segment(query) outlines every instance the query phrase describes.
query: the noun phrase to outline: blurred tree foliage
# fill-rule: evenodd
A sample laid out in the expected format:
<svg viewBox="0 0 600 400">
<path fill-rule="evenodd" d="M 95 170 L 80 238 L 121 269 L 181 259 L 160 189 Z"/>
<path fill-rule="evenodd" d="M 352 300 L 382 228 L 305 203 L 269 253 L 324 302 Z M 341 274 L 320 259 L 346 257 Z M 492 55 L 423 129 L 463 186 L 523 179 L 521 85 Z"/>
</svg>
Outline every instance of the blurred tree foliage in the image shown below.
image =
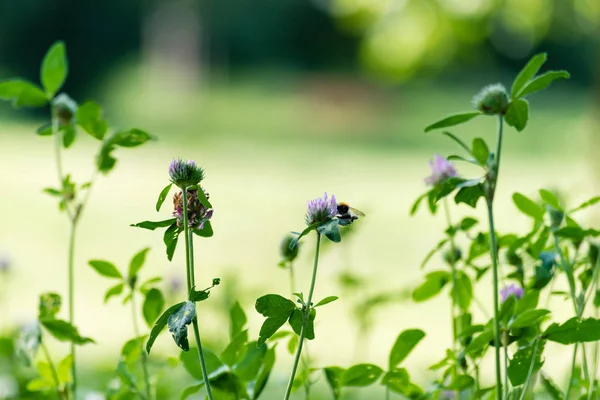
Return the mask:
<svg viewBox="0 0 600 400">
<path fill-rule="evenodd" d="M 395 81 L 405 80 L 424 70 L 441 72 L 453 61 L 463 65 L 471 61 L 482 62 L 491 57 L 493 62 L 506 63 L 514 69 L 533 52 L 541 49 L 551 52 L 553 60 L 560 60 L 561 66 L 572 72 L 573 77 L 587 83 L 595 75 L 600 75 L 597 64 L 600 28 L 600 1 L 595 0 L 330 0 L 327 7 L 343 29 L 363 37 L 360 46 L 361 59 L 368 69 L 379 75 Z"/>
</svg>

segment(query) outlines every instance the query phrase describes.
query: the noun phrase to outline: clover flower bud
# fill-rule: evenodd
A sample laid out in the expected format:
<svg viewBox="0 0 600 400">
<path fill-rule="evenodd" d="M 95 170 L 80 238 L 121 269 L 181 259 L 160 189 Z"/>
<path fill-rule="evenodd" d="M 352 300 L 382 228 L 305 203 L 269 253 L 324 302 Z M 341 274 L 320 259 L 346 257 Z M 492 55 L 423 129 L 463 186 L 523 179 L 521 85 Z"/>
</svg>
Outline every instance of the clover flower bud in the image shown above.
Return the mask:
<svg viewBox="0 0 600 400">
<path fill-rule="evenodd" d="M 473 98 L 472 103 L 475 108 L 487 115 L 503 115 L 505 114 L 509 104 L 509 99 L 508 94 L 504 86 L 498 83 L 486 86 L 477 94 Z"/>
<path fill-rule="evenodd" d="M 551 230 L 557 230 L 560 226 L 563 221 L 564 217 L 564 212 L 548 205 L 546 205 L 546 211 L 547 211 L 545 219 L 547 224 Z"/>
<path fill-rule="evenodd" d="M 65 93 L 61 93 L 52 100 L 55 114 L 58 118 L 61 125 L 69 125 L 73 122 L 78 106 L 76 102 Z"/>
<path fill-rule="evenodd" d="M 333 194 L 329 199 L 326 192 L 323 197 L 309 201 L 307 205 L 307 212 L 305 218 L 306 225 L 311 225 L 315 223 L 324 223 L 329 221 L 337 215 L 337 202 L 335 197 Z"/>
<path fill-rule="evenodd" d="M 299 243 L 292 249 L 290 249 L 291 242 L 294 240 L 294 236 L 288 235 L 284 237 L 280 244 L 280 254 L 284 262 L 291 262 L 297 257 L 300 243 Z"/>
<path fill-rule="evenodd" d="M 427 185 L 436 186 L 443 184 L 447 179 L 454 177 L 458 175 L 456 170 L 453 164 L 443 157 L 436 153 L 433 160 L 429 162 L 431 170 L 431 174 L 429 177 L 425 178 L 425 182 Z"/>
<path fill-rule="evenodd" d="M 443 254 L 443 258 L 446 263 L 450 265 L 454 264 L 459 261 L 462 257 L 462 251 L 457 247 L 453 247 L 453 248 L 446 250 Z"/>
<path fill-rule="evenodd" d="M 170 181 L 182 189 L 187 187 L 199 184 L 204 178 L 204 170 L 200 167 L 192 160 L 188 161 L 179 158 L 174 160 L 170 163 L 169 170 Z"/>
<path fill-rule="evenodd" d="M 505 286 L 500 290 L 501 303 L 507 300 L 510 296 L 514 296 L 517 300 L 523 297 L 524 293 L 524 289 L 514 284 L 510 284 Z"/>
</svg>

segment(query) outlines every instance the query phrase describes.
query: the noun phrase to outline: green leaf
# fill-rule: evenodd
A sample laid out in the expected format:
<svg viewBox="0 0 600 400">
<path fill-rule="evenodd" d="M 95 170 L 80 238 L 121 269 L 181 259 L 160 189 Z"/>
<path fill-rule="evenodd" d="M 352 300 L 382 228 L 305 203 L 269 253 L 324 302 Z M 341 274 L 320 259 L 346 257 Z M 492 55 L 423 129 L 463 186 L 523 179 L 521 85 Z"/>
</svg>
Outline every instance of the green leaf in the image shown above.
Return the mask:
<svg viewBox="0 0 600 400">
<path fill-rule="evenodd" d="M 542 309 L 535 309 L 531 310 L 527 310 L 520 314 L 508 324 L 510 329 L 523 328 L 538 324 L 550 311 Z"/>
<path fill-rule="evenodd" d="M 193 233 L 201 237 L 212 237 L 214 234 L 211 222 L 210 220 L 206 221 L 205 221 L 202 229 L 193 229 Z"/>
<path fill-rule="evenodd" d="M 549 71 L 543 74 L 538 76 L 526 85 L 523 89 L 519 95 L 519 97 L 524 97 L 528 95 L 545 89 L 554 81 L 560 79 L 569 79 L 570 75 L 567 71 L 563 70 L 557 71 Z"/>
<path fill-rule="evenodd" d="M 246 344 L 246 349 L 243 350 L 244 356 L 242 360 L 237 363 L 234 367 L 235 374 L 243 381 L 249 382 L 254 380 L 257 376 L 267 352 L 267 346 L 264 344 L 259 346 L 256 342 L 251 342 Z"/>
<path fill-rule="evenodd" d="M 410 216 L 411 216 L 415 215 L 416 211 L 417 211 L 419 206 L 423 199 L 427 197 L 429 194 L 429 192 L 427 192 L 418 197 L 414 203 L 413 204 L 410 211 Z"/>
<path fill-rule="evenodd" d="M 232 367 L 240 361 L 244 356 L 246 352 L 246 346 L 248 339 L 248 330 L 241 331 L 235 338 L 234 337 L 221 354 L 220 359 L 228 366 Z"/>
<path fill-rule="evenodd" d="M 193 347 L 192 351 L 187 352 L 183 351 L 180 354 L 180 359 L 185 369 L 192 377 L 199 381 L 203 381 L 203 376 L 201 366 L 198 358 L 197 349 Z M 211 380 L 221 374 L 225 373 L 228 369 L 212 351 L 203 347 L 203 349 L 207 373 Z"/>
<path fill-rule="evenodd" d="M 148 341 L 146 345 L 146 349 L 149 354 L 154 342 L 160 333 L 164 328 L 167 324 L 170 316 L 181 308 L 186 302 L 180 302 L 168 308 L 158 319 L 155 323 L 151 331 Z"/>
<path fill-rule="evenodd" d="M 147 253 L 151 248 L 144 248 L 133 256 L 129 264 L 128 276 L 130 279 L 136 276 L 139 271 L 142 267 L 144 265 Z"/>
<path fill-rule="evenodd" d="M 105 141 L 96 157 L 96 166 L 99 172 L 106 174 L 112 170 L 116 164 L 117 160 L 112 156 L 112 151 L 114 150 L 114 146 L 108 141 Z"/>
<path fill-rule="evenodd" d="M 537 221 L 543 221 L 544 216 L 545 212 L 543 208 L 525 196 L 519 193 L 514 193 L 512 197 L 515 204 L 518 209 L 523 213 L 533 218 Z"/>
<path fill-rule="evenodd" d="M 187 326 L 191 324 L 196 315 L 195 304 L 190 301 L 186 301 L 177 309 L 169 315 L 167 323 L 169 331 L 170 331 L 176 344 L 184 351 L 189 351 L 188 331 Z"/>
<path fill-rule="evenodd" d="M 45 329 L 55 338 L 60 341 L 67 341 L 79 345 L 90 343 L 96 343 L 90 338 L 80 336 L 76 327 L 66 321 L 57 319 L 41 319 L 40 322 Z"/>
<path fill-rule="evenodd" d="M 466 122 L 480 115 L 480 112 L 468 112 L 466 113 L 460 113 L 451 115 L 444 118 L 430 125 L 425 128 L 425 132 L 428 132 L 432 130 L 458 125 Z"/>
<path fill-rule="evenodd" d="M 467 274 L 459 270 L 457 274 L 456 285 L 456 290 L 451 292 L 452 296 L 456 296 L 455 301 L 459 308 L 466 312 L 469 308 L 473 297 L 473 288 L 471 280 Z"/>
<path fill-rule="evenodd" d="M 302 323 L 303 319 L 303 311 L 299 309 L 294 309 L 289 318 L 289 322 L 294 331 L 297 335 L 301 334 Z M 315 339 L 314 322 L 316 315 L 316 311 L 313 307 L 310 311 L 306 325 L 304 335 L 306 339 L 311 340 Z"/>
<path fill-rule="evenodd" d="M 160 221 L 145 221 L 138 223 L 129 225 L 135 227 L 137 227 L 150 230 L 154 230 L 158 228 L 161 228 L 170 226 L 176 223 L 176 218 L 171 218 L 166 220 Z"/>
<path fill-rule="evenodd" d="M 238 335 L 243 329 L 247 322 L 247 317 L 243 309 L 240 304 L 236 301 L 231 308 L 229 313 L 230 317 L 230 339 L 232 339 Z"/>
<path fill-rule="evenodd" d="M 543 386 L 546 391 L 551 397 L 554 400 L 563 400 L 564 398 L 562 390 L 554 382 L 551 377 L 546 374 L 542 371 L 540 374 L 541 381 Z"/>
<path fill-rule="evenodd" d="M 346 370 L 338 366 L 332 366 L 330 367 L 323 368 L 323 372 L 324 372 L 326 380 L 333 394 L 335 400 L 339 400 L 341 398 L 342 382 L 342 378 Z"/>
<path fill-rule="evenodd" d="M 468 354 L 472 354 L 486 348 L 489 344 L 494 338 L 494 332 L 490 329 L 486 329 L 473 339 L 466 348 L 465 351 Z"/>
<path fill-rule="evenodd" d="M 164 233 L 163 237 L 163 241 L 166 247 L 166 251 L 168 260 L 171 261 L 173 257 L 177 244 L 179 235 L 182 231 L 182 229 L 178 227 L 175 221 Z"/>
<path fill-rule="evenodd" d="M 460 139 L 455 135 L 447 131 L 442 132 L 442 133 L 450 138 L 454 141 L 466 151 L 469 155 L 473 156 L 473 154 L 470 148 Z"/>
<path fill-rule="evenodd" d="M 145 320 L 149 327 L 152 327 L 154 323 L 157 319 L 163 310 L 165 305 L 165 300 L 163 295 L 161 291 L 156 288 L 151 288 L 147 293 L 143 305 L 143 315 Z"/>
<path fill-rule="evenodd" d="M 534 343 L 530 344 L 526 347 L 521 348 L 515 353 L 508 366 L 508 376 L 513 386 L 518 386 L 524 384 L 529 373 L 532 364 L 533 362 L 533 373 L 537 372 L 543 365 L 542 355 L 544 348 L 545 342 L 536 340 Z"/>
<path fill-rule="evenodd" d="M 260 330 L 259 335 L 258 345 L 264 344 L 272 335 L 276 333 L 278 329 L 282 326 L 288 321 L 289 315 L 280 315 L 273 317 L 268 317 L 263 323 Z"/>
<path fill-rule="evenodd" d="M 268 349 L 263 359 L 262 365 L 256 378 L 254 384 L 254 388 L 249 388 L 251 392 L 251 397 L 253 400 L 257 400 L 263 391 L 266 386 L 267 382 L 275 363 L 275 347 Z"/>
<path fill-rule="evenodd" d="M 317 231 L 326 237 L 333 242 L 337 243 L 341 242 L 341 235 L 339 229 L 339 225 L 340 221 L 337 219 L 333 219 L 317 227 Z"/>
<path fill-rule="evenodd" d="M 418 287 L 413 291 L 412 296 L 413 300 L 417 302 L 421 302 L 431 298 L 439 294 L 443 288 L 450 280 L 450 274 L 445 271 L 433 271 L 435 272 L 428 273 L 425 277 L 425 282 Z"/>
<path fill-rule="evenodd" d="M 55 387 L 55 384 L 53 380 L 49 380 L 42 378 L 35 378 L 28 382 L 26 387 L 28 391 L 34 392 L 43 391 L 51 389 Z"/>
<path fill-rule="evenodd" d="M 315 308 L 335 301 L 340 297 L 336 296 L 328 296 L 320 301 L 314 306 Z"/>
<path fill-rule="evenodd" d="M 138 129 L 131 129 L 126 131 L 120 131 L 115 133 L 111 140 L 113 143 L 119 146 L 129 148 L 139 146 L 154 138 L 146 132 L 142 130 Z"/>
<path fill-rule="evenodd" d="M 381 368 L 372 364 L 357 364 L 347 369 L 342 376 L 342 386 L 347 387 L 349 386 L 354 387 L 363 387 L 371 385 L 377 381 L 383 372 Z"/>
<path fill-rule="evenodd" d="M 313 230 L 317 229 L 321 224 L 319 222 L 315 222 L 306 228 L 295 238 L 290 241 L 290 243 L 289 247 L 291 250 L 295 248 L 300 239 L 304 236 L 305 236 Z"/>
<path fill-rule="evenodd" d="M 569 211 L 569 213 L 571 213 L 584 209 L 593 205 L 599 202 L 600 202 L 600 196 L 596 196 L 587 201 L 584 202 L 577 207 Z"/>
<path fill-rule="evenodd" d="M 513 83 L 511 91 L 511 97 L 514 99 L 520 97 L 520 93 L 525 86 L 529 81 L 535 77 L 542 65 L 546 62 L 547 58 L 547 53 L 539 53 L 532 57 L 525 66 L 518 74 Z"/>
<path fill-rule="evenodd" d="M 123 360 L 126 364 L 131 365 L 139 361 L 143 353 L 143 343 L 147 335 L 142 335 L 144 336 L 137 337 L 130 340 L 125 343 L 121 351 L 121 355 Z"/>
<path fill-rule="evenodd" d="M 121 294 L 124 288 L 124 283 L 122 282 L 113 286 L 106 291 L 104 298 L 104 303 L 107 303 L 110 298 L 114 296 L 117 296 Z"/>
<path fill-rule="evenodd" d="M 504 117 L 506 123 L 510 126 L 514 127 L 519 132 L 523 131 L 527 124 L 529 116 L 529 106 L 527 101 L 523 99 L 512 100 L 508 107 L 506 113 Z"/>
<path fill-rule="evenodd" d="M 44 92 L 36 85 L 30 82 L 20 79 L 13 79 L 0 82 L 0 99 L 8 101 L 11 101 L 12 106 L 16 108 L 23 107 L 35 107 L 44 106 L 48 101 L 48 100 Z"/>
<path fill-rule="evenodd" d="M 193 289 L 192 289 L 189 296 L 189 300 L 193 302 L 200 302 L 205 300 L 209 298 L 210 292 L 209 290 L 205 290 L 197 291 Z"/>
<path fill-rule="evenodd" d="M 559 200 L 554 193 L 544 189 L 540 189 L 539 192 L 542 199 L 545 203 L 557 210 L 562 211 L 563 209 L 560 204 Z"/>
<path fill-rule="evenodd" d="M 57 369 L 57 373 L 60 384 L 67 384 L 72 382 L 71 369 L 72 369 L 73 359 L 71 353 L 64 358 L 64 359 L 59 362 Z"/>
<path fill-rule="evenodd" d="M 409 329 L 401 332 L 397 338 L 395 343 L 392 348 L 389 355 L 388 369 L 391 370 L 396 367 L 405 359 L 421 340 L 425 337 L 425 333 L 421 330 L 417 329 Z"/>
<path fill-rule="evenodd" d="M 62 135 L 62 140 L 64 148 L 68 148 L 74 143 L 76 136 L 76 131 L 74 126 L 72 125 L 66 125 L 62 127 L 61 126 L 60 131 Z"/>
<path fill-rule="evenodd" d="M 198 392 L 203 388 L 204 384 L 205 383 L 201 383 L 201 384 L 190 386 L 184 389 L 180 396 L 180 400 L 184 400 L 188 398 L 190 396 Z"/>
<path fill-rule="evenodd" d="M 600 340 L 600 320 L 592 318 L 589 318 L 580 320 L 575 316 L 564 323 L 560 324 L 554 323 L 546 329 L 543 335 L 545 338 L 551 341 L 563 344 L 572 344 L 582 342 L 590 342 Z"/>
<path fill-rule="evenodd" d="M 456 204 L 463 203 L 475 208 L 479 198 L 483 197 L 484 195 L 481 185 L 482 184 L 478 184 L 474 186 L 469 186 L 463 187 L 459 190 L 454 199 Z"/>
<path fill-rule="evenodd" d="M 58 41 L 51 46 L 45 55 L 41 65 L 40 76 L 41 82 L 47 94 L 48 98 L 52 98 L 63 85 L 68 73 L 68 61 L 66 55 L 66 51 L 64 42 Z"/>
<path fill-rule="evenodd" d="M 394 368 L 387 372 L 382 379 L 382 384 L 387 387 L 393 392 L 400 394 L 409 399 L 418 399 L 422 397 L 423 393 L 422 389 L 410 381 L 410 377 L 407 370 L 403 368 Z"/>
<path fill-rule="evenodd" d="M 101 275 L 107 277 L 112 278 L 123 279 L 122 275 L 118 270 L 115 265 L 107 261 L 101 260 L 91 260 L 87 263 Z"/>
<path fill-rule="evenodd" d="M 117 369 L 116 372 L 121 382 L 124 386 L 134 390 L 137 390 L 135 379 L 135 377 L 129 369 L 126 363 L 122 360 L 120 360 L 117 365 Z"/>
<path fill-rule="evenodd" d="M 100 106 L 95 101 L 88 101 L 77 108 L 76 117 L 77 124 L 93 137 L 99 140 L 103 140 L 108 129 L 108 123 L 103 117 L 103 112 Z"/>
<path fill-rule="evenodd" d="M 292 311 L 296 309 L 296 305 L 290 300 L 279 295 L 273 294 L 267 294 L 257 299 L 255 306 L 256 311 L 266 317 L 272 317 L 281 315 L 285 315 L 289 316 Z"/>
<path fill-rule="evenodd" d="M 534 289 L 528 289 L 524 294 L 522 298 L 521 298 L 516 302 L 514 311 L 516 315 L 518 315 L 528 310 L 536 309 L 539 299 L 539 291 Z"/>
<path fill-rule="evenodd" d="M 51 292 L 40 295 L 39 302 L 39 308 L 38 319 L 53 319 L 60 310 L 62 301 L 60 295 Z"/>
<path fill-rule="evenodd" d="M 40 136 L 52 136 L 52 125 L 51 123 L 47 123 L 41 126 L 36 129 L 36 134 Z M 1 87 L 2 83 L 0 83 L 0 89 L 1 91 Z"/>
<path fill-rule="evenodd" d="M 169 184 L 160 192 L 156 205 L 156 210 L 157 212 L 161 210 L 160 209 L 166 198 L 172 186 L 172 182 L 171 184 Z"/>
<path fill-rule="evenodd" d="M 479 138 L 474 138 L 472 146 L 472 153 L 474 157 L 479 163 L 480 165 L 485 166 L 487 163 L 490 153 L 487 145 L 483 139 Z"/>
</svg>

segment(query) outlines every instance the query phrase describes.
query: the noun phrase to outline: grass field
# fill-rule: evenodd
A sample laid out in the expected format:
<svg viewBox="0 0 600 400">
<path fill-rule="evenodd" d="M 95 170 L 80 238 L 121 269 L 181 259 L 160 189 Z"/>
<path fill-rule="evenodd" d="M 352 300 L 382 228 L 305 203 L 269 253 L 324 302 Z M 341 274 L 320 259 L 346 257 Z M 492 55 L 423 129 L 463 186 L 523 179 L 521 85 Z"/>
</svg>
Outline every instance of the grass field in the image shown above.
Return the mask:
<svg viewBox="0 0 600 400">
<path fill-rule="evenodd" d="M 96 276 L 86 260 L 103 257 L 124 267 L 132 255 L 143 247 L 152 246 L 144 276 L 184 277 L 183 258 L 178 253 L 171 264 L 165 259 L 162 234 L 128 227 L 131 223 L 168 216 L 169 206 L 158 215 L 153 208 L 159 191 L 168 183 L 167 165 L 175 155 L 197 160 L 207 171 L 205 183 L 216 211 L 213 218 L 214 238 L 197 241 L 196 252 L 199 286 L 208 285 L 213 277 L 222 277 L 222 283 L 199 309 L 201 328 L 211 347 L 222 349 L 219 339 L 228 330 L 224 310 L 238 299 L 250 317 L 251 337 L 257 337 L 262 318 L 253 310 L 254 298 L 267 292 L 288 294 L 287 274 L 277 267 L 279 241 L 286 232 L 302 229 L 306 201 L 328 192 L 364 211 L 368 215 L 356 223 L 356 234 L 339 245 L 329 246 L 321 260 L 316 298 L 341 294 L 335 278 L 340 271 L 348 269 L 365 276 L 371 283 L 364 295 L 387 291 L 405 292 L 425 275 L 418 267 L 424 255 L 442 236 L 443 220 L 423 212 L 412 218 L 407 214 L 414 199 L 426 189 L 422 179 L 429 174 L 427 162 L 437 150 L 445 155 L 453 146 L 436 134 L 422 135 L 423 126 L 446 113 L 468 109 L 470 92 L 455 93 L 457 101 L 451 100 L 452 88 L 420 94 L 416 87 L 390 94 L 386 101 L 374 99 L 346 103 L 340 100 L 324 100 L 310 91 L 299 94 L 299 85 L 278 90 L 241 84 L 235 89 L 214 87 L 202 99 L 187 99 L 180 115 L 160 114 L 160 102 L 155 99 L 152 107 L 144 102 L 144 94 L 135 91 L 107 103 L 116 121 L 144 128 L 160 139 L 139 151 L 117 150 L 118 166 L 112 175 L 98 180 L 82 223 L 76 257 L 76 315 L 81 332 L 97 339 L 99 345 L 80 348 L 82 362 L 112 365 L 124 340 L 133 335 L 129 320 L 130 311 L 114 301 L 105 306 L 101 300 L 110 283 Z M 55 185 L 52 140 L 34 136 L 35 125 L 4 120 L 0 126 L 2 186 L 0 198 L 0 247 L 10 254 L 15 266 L 14 277 L 0 288 L 3 310 L 1 323 L 23 322 L 35 317 L 38 294 L 46 290 L 66 294 L 66 257 L 67 225 L 53 199 L 41 193 L 42 188 Z M 516 213 L 510 197 L 515 190 L 534 197 L 537 188 L 550 187 L 564 193 L 570 205 L 598 193 L 596 159 L 590 157 L 589 97 L 581 92 L 558 91 L 546 101 L 533 102 L 530 130 L 520 134 L 508 129 L 497 204 L 499 232 L 524 232 L 530 221 Z M 421 327 L 428 335 L 405 364 L 422 383 L 430 376 L 427 367 L 441 357 L 449 342 L 448 300 L 445 295 L 423 305 L 401 300 L 379 311 L 368 343 L 356 344 L 356 333 L 348 312 L 348 303 L 359 301 L 360 293 L 352 299 L 343 298 L 319 311 L 316 340 L 309 347 L 317 366 L 344 365 L 357 361 L 385 364 L 388 350 L 401 329 Z M 88 154 L 95 151 L 92 140 L 84 137 L 66 157 L 66 169 L 82 182 L 92 170 Z M 299 290 L 307 292 L 313 244 L 309 238 L 297 263 Z M 467 129 L 455 129 L 467 139 L 479 135 L 493 142 L 494 119 L 485 117 Z M 571 351 L 557 345 L 549 352 L 545 369 L 557 375 L 567 367 L 559 361 Z M 280 350 L 273 391 L 278 394 L 285 382 L 291 357 Z M 157 355 L 178 353 L 166 333 L 157 340 Z M 466 214 L 484 217 L 482 208 L 474 212 L 463 205 L 456 208 L 456 219 Z M 482 303 L 491 304 L 490 290 L 482 283 L 477 292 Z M 550 303 L 553 311 L 569 310 L 560 298 Z M 362 360 L 354 360 L 355 346 L 366 346 Z M 598 214 L 588 213 L 582 223 L 598 222 Z M 436 258 L 428 268 L 442 267 Z M 60 353 L 67 348 L 57 345 L 52 348 Z M 474 171 L 458 167 L 465 175 Z M 480 229 L 488 229 L 484 218 Z"/>
</svg>

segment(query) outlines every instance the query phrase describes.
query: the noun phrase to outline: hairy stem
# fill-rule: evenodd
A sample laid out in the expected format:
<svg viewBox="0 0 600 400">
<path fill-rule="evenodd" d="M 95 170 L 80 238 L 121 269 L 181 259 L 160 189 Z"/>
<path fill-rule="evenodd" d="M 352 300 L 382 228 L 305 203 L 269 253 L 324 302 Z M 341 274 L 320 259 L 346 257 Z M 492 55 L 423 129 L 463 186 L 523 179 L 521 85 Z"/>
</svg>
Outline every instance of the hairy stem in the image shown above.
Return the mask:
<svg viewBox="0 0 600 400">
<path fill-rule="evenodd" d="M 291 394 L 293 383 L 302 352 L 303 345 L 305 334 L 306 326 L 310 316 L 311 304 L 314 291 L 317 273 L 321 234 L 317 230 L 317 241 L 311 284 L 308 299 L 303 308 L 302 324 L 301 329 L 298 346 L 292 370 L 285 394 L 284 399 L 288 400 Z"/>
<path fill-rule="evenodd" d="M 141 345 L 141 365 L 142 367 L 144 380 L 146 397 L 149 400 L 151 399 L 151 394 L 150 381 L 147 363 L 147 354 L 142 342 Z M 134 334 L 136 338 L 140 337 L 140 333 L 137 320 L 137 309 L 135 299 L 135 292 L 132 287 L 131 294 L 131 301 L 132 321 L 134 330 Z"/>
<path fill-rule="evenodd" d="M 75 319 L 74 312 L 74 256 L 77 220 L 71 221 L 68 256 L 68 292 L 69 314 L 69 322 L 73 325 L 75 325 L 74 320 Z M 75 344 L 71 341 L 70 348 L 72 357 L 73 393 L 73 398 L 76 399 L 77 375 L 76 364 L 76 349 Z"/>
<path fill-rule="evenodd" d="M 456 302 L 458 298 L 457 287 L 456 285 L 457 281 L 457 274 L 455 258 L 456 252 L 456 248 L 454 240 L 454 235 L 453 233 L 449 235 L 449 239 L 452 255 L 450 259 L 451 272 L 452 286 L 452 292 L 451 313 L 453 336 L 452 347 L 454 350 L 456 345 L 458 334 L 458 330 L 456 322 Z M 447 197 L 444 197 L 444 208 L 446 220 L 449 229 L 452 225 Z"/>
<path fill-rule="evenodd" d="M 187 278 L 188 296 L 195 286 L 193 246 L 193 239 L 191 231 L 189 228 L 188 213 L 188 198 L 187 187 L 183 187 L 182 190 L 184 232 L 186 249 L 186 262 Z M 213 398 L 204 357 L 198 325 L 196 316 L 192 321 L 197 348 L 198 356 L 200 363 L 208 399 L 213 400 Z M 196 307 L 194 302 L 194 304 L 194 310 Z"/>
</svg>

